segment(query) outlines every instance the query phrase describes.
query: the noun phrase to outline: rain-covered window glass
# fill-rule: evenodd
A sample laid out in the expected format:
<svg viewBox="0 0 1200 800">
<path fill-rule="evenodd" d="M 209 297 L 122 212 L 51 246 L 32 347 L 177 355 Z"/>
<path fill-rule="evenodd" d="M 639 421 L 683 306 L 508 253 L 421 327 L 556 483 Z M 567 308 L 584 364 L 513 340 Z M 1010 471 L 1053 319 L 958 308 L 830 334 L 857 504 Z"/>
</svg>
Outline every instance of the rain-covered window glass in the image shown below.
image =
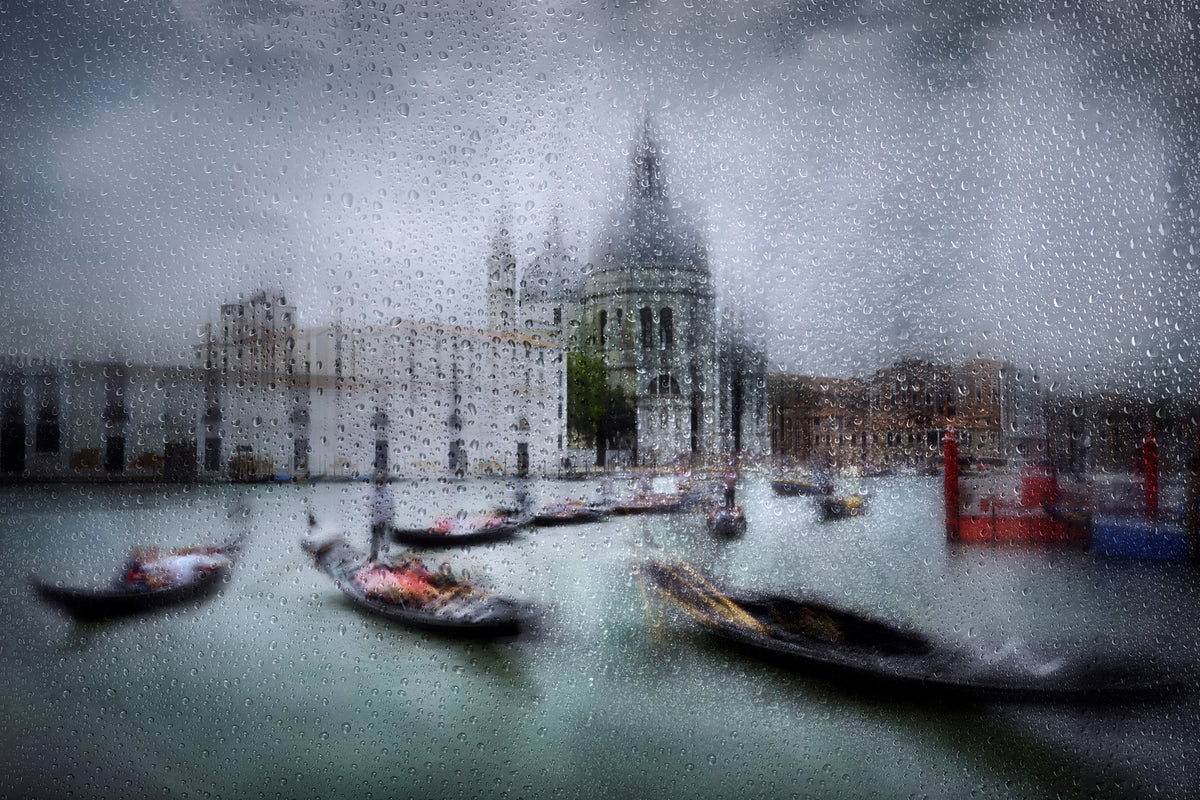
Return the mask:
<svg viewBox="0 0 1200 800">
<path fill-rule="evenodd" d="M 1200 560 L 1200 9 L 1167 0 L 872 0 L 868 2 L 213 0 L 49 3 L 11 0 L 0 7 L 0 431 L 1 797 L 412 797 L 1200 798 L 1200 641 L 1195 567 Z"/>
</svg>

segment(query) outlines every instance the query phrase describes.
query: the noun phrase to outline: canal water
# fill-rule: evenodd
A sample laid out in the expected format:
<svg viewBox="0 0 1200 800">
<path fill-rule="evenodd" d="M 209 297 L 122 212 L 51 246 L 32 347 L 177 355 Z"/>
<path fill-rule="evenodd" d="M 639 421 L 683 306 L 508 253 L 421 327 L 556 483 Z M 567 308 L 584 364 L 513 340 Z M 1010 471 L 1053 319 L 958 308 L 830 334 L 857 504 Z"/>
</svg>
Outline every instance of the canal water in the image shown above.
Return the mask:
<svg viewBox="0 0 1200 800">
<path fill-rule="evenodd" d="M 996 704 L 964 706 L 859 693 L 740 654 L 707 637 L 644 591 L 633 567 L 652 551 L 685 558 L 733 585 L 814 594 L 972 645 L 999 639 L 1079 649 L 1117 645 L 1155 659 L 1197 661 L 1199 603 L 1194 574 L 1182 566 L 1101 562 L 1085 551 L 950 546 L 943 539 L 939 480 L 898 476 L 869 481 L 873 506 L 862 518 L 822 523 L 808 498 L 777 498 L 765 476 L 747 476 L 738 492 L 750 522 L 746 537 L 728 542 L 709 538 L 700 515 L 613 518 L 599 524 L 525 531 L 516 540 L 448 554 L 453 565 L 537 607 L 537 629 L 515 641 L 473 644 L 410 630 L 356 612 L 299 549 L 309 510 L 366 547 L 368 484 L 173 487 L 68 485 L 0 489 L 1 710 L 0 797 L 167 797 L 886 798 L 1196 797 L 1199 693 L 1148 704 L 1092 708 Z M 37 602 L 25 583 L 30 573 L 72 584 L 104 583 L 135 545 L 177 546 L 226 539 L 243 531 L 250 537 L 228 585 L 205 603 L 125 622 L 74 625 Z M 474 512 L 509 504 L 519 488 L 508 481 L 428 481 L 393 483 L 399 523 L 422 522 L 455 509 Z M 526 488 L 536 502 L 621 492 L 622 484 L 544 481 Z"/>
</svg>

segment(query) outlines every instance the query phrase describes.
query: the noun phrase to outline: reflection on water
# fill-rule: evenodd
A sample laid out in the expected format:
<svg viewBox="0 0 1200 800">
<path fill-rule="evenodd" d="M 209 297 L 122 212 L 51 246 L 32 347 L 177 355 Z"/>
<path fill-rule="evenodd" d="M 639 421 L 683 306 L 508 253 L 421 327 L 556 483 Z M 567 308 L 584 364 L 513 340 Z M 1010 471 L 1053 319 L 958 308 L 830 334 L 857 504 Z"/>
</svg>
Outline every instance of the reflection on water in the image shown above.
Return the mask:
<svg viewBox="0 0 1200 800">
<path fill-rule="evenodd" d="M 739 494 L 751 525 L 741 540 L 714 539 L 705 532 L 703 514 L 613 518 L 598 524 L 525 531 L 516 540 L 451 553 L 452 563 L 486 579 L 496 591 L 533 601 L 540 615 L 536 633 L 507 644 L 460 642 L 410 630 L 358 613 L 306 559 L 299 547 L 308 512 L 343 523 L 352 541 L 365 548 L 369 538 L 368 483 L 254 487 L 47 487 L 4 490 L 5 517 L 0 522 L 4 682 L 0 774 L 13 797 L 167 793 L 173 796 L 617 796 L 998 797 L 1187 796 L 1198 777 L 1189 757 L 1200 726 L 1195 696 L 1147 708 L 944 707 L 858 695 L 734 652 L 701 633 L 642 590 L 632 565 L 651 549 L 665 549 L 740 587 L 807 592 L 966 642 L 1012 637 L 1078 646 L 1111 641 L 1195 660 L 1197 600 L 1192 574 L 1175 565 L 1104 564 L 1082 550 L 1028 550 L 946 546 L 937 480 L 898 477 L 869 480 L 873 506 L 867 516 L 823 524 L 809 499 L 775 497 L 766 480 L 747 477 Z M 24 584 L 29 572 L 68 583 L 104 583 L 135 544 L 174 546 L 225 539 L 245 526 L 252 534 L 230 583 L 205 604 L 127 622 L 73 626 L 35 602 Z M 486 511 L 511 501 L 515 487 L 504 481 L 394 483 L 397 521 L 417 523 L 449 510 Z M 600 484 L 549 482 L 530 487 L 532 502 L 599 496 Z"/>
</svg>

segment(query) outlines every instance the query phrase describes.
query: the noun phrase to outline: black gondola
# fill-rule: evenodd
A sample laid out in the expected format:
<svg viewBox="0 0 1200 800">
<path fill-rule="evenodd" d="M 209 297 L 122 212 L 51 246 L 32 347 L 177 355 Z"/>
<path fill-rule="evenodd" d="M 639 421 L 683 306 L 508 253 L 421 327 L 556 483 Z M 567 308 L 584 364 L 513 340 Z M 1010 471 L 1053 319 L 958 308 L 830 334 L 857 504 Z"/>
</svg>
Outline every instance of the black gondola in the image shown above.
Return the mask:
<svg viewBox="0 0 1200 800">
<path fill-rule="evenodd" d="M 512 539 L 526 523 L 514 521 L 506 521 L 496 525 L 462 530 L 443 530 L 436 528 L 391 528 L 390 539 L 397 543 L 412 547 L 445 548 L 491 543 Z"/>
<path fill-rule="evenodd" d="M 753 654 L 806 669 L 856 689 L 884 690 L 890 695 L 904 694 L 940 698 L 1011 700 L 1055 700 L 1089 702 L 1143 699 L 1168 693 L 1179 686 L 1144 671 L 1138 663 L 1112 656 L 1107 659 L 1070 659 L 1061 655 L 1041 656 L 1022 646 L 1006 644 L 973 652 L 938 641 L 919 632 L 812 599 L 801 600 L 774 594 L 723 589 L 689 565 L 654 560 L 642 565 L 643 578 L 712 633 Z"/>
<path fill-rule="evenodd" d="M 227 563 L 210 569 L 198 571 L 192 579 L 181 583 L 154 588 L 131 584 L 126 581 L 124 572 L 108 586 L 94 587 L 69 587 L 53 584 L 34 577 L 30 578 L 31 586 L 40 599 L 78 620 L 112 619 L 148 613 L 208 597 L 216 591 L 226 580 L 242 541 L 240 538 L 212 550 L 228 557 Z"/>
<path fill-rule="evenodd" d="M 771 480 L 771 486 L 774 493 L 780 496 L 825 495 L 830 494 L 833 489 L 832 483 L 820 479 L 806 480 L 808 479 L 778 477 Z"/>
<path fill-rule="evenodd" d="M 302 546 L 314 559 L 318 568 L 333 579 L 340 590 L 354 605 L 372 614 L 400 624 L 455 636 L 489 638 L 517 634 L 528 618 L 528 610 L 518 602 L 486 593 L 476 588 L 464 586 L 461 591 L 449 591 L 435 601 L 419 606 L 408 607 L 402 602 L 393 602 L 370 594 L 354 580 L 356 572 L 371 566 L 366 554 L 349 544 L 339 534 L 319 531 L 310 517 L 310 534 Z"/>
<path fill-rule="evenodd" d="M 672 494 L 656 494 L 638 495 L 618 499 L 612 502 L 608 506 L 610 513 L 628 515 L 670 513 L 685 510 L 689 505 L 689 496 L 685 493 L 674 493 Z"/>
<path fill-rule="evenodd" d="M 730 538 L 735 538 L 744 535 L 747 527 L 747 523 L 741 506 L 732 507 L 720 505 L 711 509 L 707 515 L 706 522 L 709 531 L 715 535 Z"/>
<path fill-rule="evenodd" d="M 566 503 L 554 504 L 542 508 L 532 516 L 532 525 L 546 527 L 597 522 L 603 520 L 606 516 L 606 512 L 602 509 L 571 502 Z"/>
</svg>

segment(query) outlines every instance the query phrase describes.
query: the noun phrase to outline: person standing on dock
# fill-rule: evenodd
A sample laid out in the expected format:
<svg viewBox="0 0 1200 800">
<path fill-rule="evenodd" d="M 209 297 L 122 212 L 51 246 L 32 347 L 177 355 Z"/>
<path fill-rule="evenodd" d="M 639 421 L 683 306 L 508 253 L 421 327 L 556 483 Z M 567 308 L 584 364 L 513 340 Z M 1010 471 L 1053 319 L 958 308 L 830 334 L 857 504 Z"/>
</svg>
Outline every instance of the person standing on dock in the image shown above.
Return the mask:
<svg viewBox="0 0 1200 800">
<path fill-rule="evenodd" d="M 737 471 L 731 462 L 725 473 L 724 484 L 725 488 L 724 493 L 726 507 L 733 508 L 735 503 L 735 496 L 737 477 Z"/>
</svg>

